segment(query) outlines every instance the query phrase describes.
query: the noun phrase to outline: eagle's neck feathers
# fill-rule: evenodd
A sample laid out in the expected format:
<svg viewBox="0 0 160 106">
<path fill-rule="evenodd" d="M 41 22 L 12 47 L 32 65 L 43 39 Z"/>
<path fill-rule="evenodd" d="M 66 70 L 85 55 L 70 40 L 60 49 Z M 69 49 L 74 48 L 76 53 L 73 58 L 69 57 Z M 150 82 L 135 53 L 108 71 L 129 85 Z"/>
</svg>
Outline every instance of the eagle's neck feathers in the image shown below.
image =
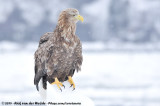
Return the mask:
<svg viewBox="0 0 160 106">
<path fill-rule="evenodd" d="M 76 23 L 74 22 L 72 22 L 68 21 L 68 20 L 64 14 L 61 14 L 59 17 L 58 24 L 59 25 L 57 25 L 60 32 L 60 36 L 65 38 L 67 40 L 71 40 L 69 39 L 73 38 L 73 36 L 75 36 L 76 27 Z"/>
</svg>

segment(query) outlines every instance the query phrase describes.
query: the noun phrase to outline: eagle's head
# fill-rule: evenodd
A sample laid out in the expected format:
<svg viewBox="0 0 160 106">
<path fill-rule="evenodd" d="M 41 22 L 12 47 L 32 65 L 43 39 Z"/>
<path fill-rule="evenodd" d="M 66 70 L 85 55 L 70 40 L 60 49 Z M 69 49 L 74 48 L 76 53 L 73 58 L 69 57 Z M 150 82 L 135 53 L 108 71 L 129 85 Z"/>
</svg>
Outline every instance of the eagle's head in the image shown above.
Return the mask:
<svg viewBox="0 0 160 106">
<path fill-rule="evenodd" d="M 69 23 L 74 24 L 78 22 L 79 20 L 83 22 L 83 18 L 80 14 L 79 16 L 79 11 L 77 9 L 69 8 L 65 10 L 60 13 L 58 21 L 59 24 L 64 23 L 62 24 L 66 23 L 64 24 Z"/>
</svg>

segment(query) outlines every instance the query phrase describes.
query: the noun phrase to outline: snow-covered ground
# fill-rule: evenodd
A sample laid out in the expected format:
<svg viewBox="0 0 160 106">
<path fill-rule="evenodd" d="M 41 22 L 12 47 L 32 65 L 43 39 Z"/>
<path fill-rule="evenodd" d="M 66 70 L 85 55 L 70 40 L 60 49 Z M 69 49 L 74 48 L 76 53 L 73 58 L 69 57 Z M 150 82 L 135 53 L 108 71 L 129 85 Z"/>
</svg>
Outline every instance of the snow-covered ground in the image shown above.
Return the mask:
<svg viewBox="0 0 160 106">
<path fill-rule="evenodd" d="M 97 106 L 156 106 L 160 106 L 160 54 L 159 52 L 133 52 L 109 52 L 105 51 L 101 52 L 87 52 L 87 51 L 83 53 L 84 57 L 84 61 L 82 67 L 82 71 L 75 74 L 73 78 L 76 84 L 76 90 L 72 91 L 67 82 L 64 83 L 66 87 L 64 90 L 62 87 L 62 94 L 55 85 L 49 85 L 48 89 L 48 101 L 52 102 L 59 101 L 63 98 L 64 102 L 81 102 L 83 106 L 90 104 L 94 104 L 92 102 Z M 18 49 L 15 44 L 11 49 L 4 51 L 1 44 L 0 59 L 0 102 L 13 102 L 18 101 L 30 102 L 41 101 L 40 96 L 36 90 L 35 86 L 33 85 L 34 71 L 34 56 L 33 58 L 34 50 L 34 44 L 33 46 L 33 50 L 25 48 L 25 50 Z M 31 48 L 32 44 L 30 44 L 29 48 Z"/>
</svg>

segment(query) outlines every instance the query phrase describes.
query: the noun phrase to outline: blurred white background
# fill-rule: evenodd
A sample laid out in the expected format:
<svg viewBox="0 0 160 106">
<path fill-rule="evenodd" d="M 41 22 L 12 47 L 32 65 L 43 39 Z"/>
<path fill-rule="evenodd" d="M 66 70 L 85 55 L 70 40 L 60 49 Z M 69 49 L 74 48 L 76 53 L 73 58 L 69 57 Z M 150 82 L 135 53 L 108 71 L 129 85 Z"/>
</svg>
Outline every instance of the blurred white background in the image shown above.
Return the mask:
<svg viewBox="0 0 160 106">
<path fill-rule="evenodd" d="M 159 67 L 160 59 L 160 16 L 159 12 L 160 8 L 160 0 L 84 0 L 86 1 L 78 0 L 46 0 L 0 0 L 0 70 L 1 74 L 0 81 L 0 100 L 7 101 L 15 100 L 20 101 L 24 101 L 29 97 L 38 98 L 36 89 L 33 83 L 34 73 L 34 53 L 37 47 L 40 36 L 47 32 L 53 31 L 56 25 L 59 13 L 66 8 L 75 8 L 79 10 L 81 15 L 84 17 L 84 23 L 77 23 L 77 31 L 76 33 L 82 41 L 84 60 L 81 72 L 75 74 L 74 79 L 76 84 L 77 90 L 81 92 L 85 96 L 89 97 L 94 102 L 96 106 L 160 106 L 160 65 Z"/>
</svg>

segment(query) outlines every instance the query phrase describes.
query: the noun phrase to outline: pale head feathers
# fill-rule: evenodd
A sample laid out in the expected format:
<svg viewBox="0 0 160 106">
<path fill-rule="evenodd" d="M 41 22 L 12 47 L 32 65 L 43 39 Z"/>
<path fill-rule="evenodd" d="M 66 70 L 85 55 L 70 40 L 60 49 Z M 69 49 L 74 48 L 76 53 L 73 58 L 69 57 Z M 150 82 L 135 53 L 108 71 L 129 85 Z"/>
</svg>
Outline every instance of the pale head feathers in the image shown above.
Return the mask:
<svg viewBox="0 0 160 106">
<path fill-rule="evenodd" d="M 75 24 L 78 20 L 74 17 L 78 15 L 79 15 L 79 11 L 77 9 L 69 8 L 67 9 L 62 11 L 59 16 L 58 23 L 59 24 L 61 25 L 62 23 L 73 24 Z"/>
<path fill-rule="evenodd" d="M 79 11 L 77 9 L 69 8 L 65 10 L 60 13 L 58 21 L 58 27 L 61 31 L 62 29 L 61 36 L 63 37 L 68 41 L 69 36 L 71 36 L 75 35 L 76 28 L 76 24 L 78 21 L 78 19 L 74 18 L 79 15 Z"/>
</svg>

